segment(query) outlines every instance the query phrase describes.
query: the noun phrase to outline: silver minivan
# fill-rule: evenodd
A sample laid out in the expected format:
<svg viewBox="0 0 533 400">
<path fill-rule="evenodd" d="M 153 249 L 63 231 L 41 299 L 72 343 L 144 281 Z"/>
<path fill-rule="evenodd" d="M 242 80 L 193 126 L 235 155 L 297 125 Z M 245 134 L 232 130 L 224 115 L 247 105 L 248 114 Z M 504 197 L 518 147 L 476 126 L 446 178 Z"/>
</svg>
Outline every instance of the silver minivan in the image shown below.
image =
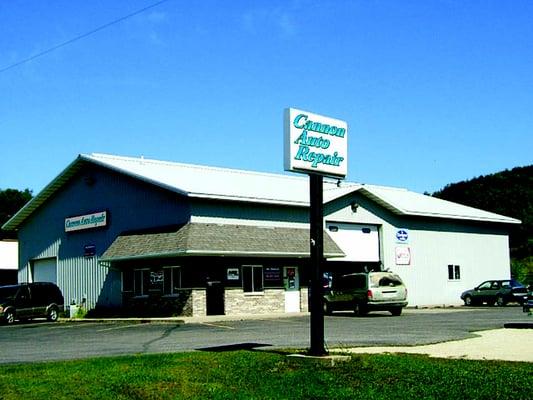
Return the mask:
<svg viewBox="0 0 533 400">
<path fill-rule="evenodd" d="M 327 315 L 336 310 L 352 310 L 359 316 L 365 315 L 371 311 L 389 311 L 392 315 L 397 316 L 401 315 L 403 308 L 408 305 L 407 296 L 407 289 L 399 276 L 391 272 L 385 271 L 378 272 L 360 273 L 355 273 L 337 276 L 333 276 L 324 287 L 324 297 L 323 299 L 324 311 Z"/>
</svg>

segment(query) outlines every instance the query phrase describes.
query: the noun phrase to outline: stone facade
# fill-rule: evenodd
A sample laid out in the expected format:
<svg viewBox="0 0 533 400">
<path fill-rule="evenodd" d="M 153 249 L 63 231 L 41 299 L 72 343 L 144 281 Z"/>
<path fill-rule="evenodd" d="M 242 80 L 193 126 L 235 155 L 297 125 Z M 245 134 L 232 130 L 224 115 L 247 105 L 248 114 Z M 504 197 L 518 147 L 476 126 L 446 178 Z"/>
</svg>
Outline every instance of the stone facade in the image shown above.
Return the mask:
<svg viewBox="0 0 533 400">
<path fill-rule="evenodd" d="M 207 314 L 206 303 L 206 289 L 192 289 L 192 316 L 204 316 Z"/>
<path fill-rule="evenodd" d="M 300 291 L 300 312 L 309 312 L 309 297 L 308 288 L 301 288 Z"/>
<path fill-rule="evenodd" d="M 284 313 L 285 311 L 285 302 L 284 289 L 265 289 L 264 292 L 258 293 L 244 293 L 242 289 L 225 289 L 225 315 L 253 314 Z"/>
</svg>

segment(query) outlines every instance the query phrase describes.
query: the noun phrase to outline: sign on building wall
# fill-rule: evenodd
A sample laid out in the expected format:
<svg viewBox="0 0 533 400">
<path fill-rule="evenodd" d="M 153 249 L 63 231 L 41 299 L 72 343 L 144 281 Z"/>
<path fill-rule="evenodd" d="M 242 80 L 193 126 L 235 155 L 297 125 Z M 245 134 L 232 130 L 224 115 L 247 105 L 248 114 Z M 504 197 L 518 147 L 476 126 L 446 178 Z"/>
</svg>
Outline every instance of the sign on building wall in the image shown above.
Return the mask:
<svg viewBox="0 0 533 400">
<path fill-rule="evenodd" d="M 347 141 L 348 137 L 347 123 L 344 121 L 288 107 L 285 111 L 284 120 L 284 155 L 285 171 L 320 174 L 340 178 L 344 178 L 347 174 Z"/>
<path fill-rule="evenodd" d="M 96 213 L 71 217 L 65 219 L 65 232 L 77 231 L 79 230 L 90 229 L 99 227 L 103 227 L 107 225 L 107 212 L 105 211 Z"/>
<path fill-rule="evenodd" d="M 409 247 L 396 247 L 395 252 L 395 261 L 396 265 L 410 265 L 411 263 L 411 252 Z"/>
<path fill-rule="evenodd" d="M 409 230 L 405 228 L 401 228 L 397 229 L 395 234 L 396 242 L 398 243 L 402 243 L 406 244 L 409 243 Z"/>
</svg>

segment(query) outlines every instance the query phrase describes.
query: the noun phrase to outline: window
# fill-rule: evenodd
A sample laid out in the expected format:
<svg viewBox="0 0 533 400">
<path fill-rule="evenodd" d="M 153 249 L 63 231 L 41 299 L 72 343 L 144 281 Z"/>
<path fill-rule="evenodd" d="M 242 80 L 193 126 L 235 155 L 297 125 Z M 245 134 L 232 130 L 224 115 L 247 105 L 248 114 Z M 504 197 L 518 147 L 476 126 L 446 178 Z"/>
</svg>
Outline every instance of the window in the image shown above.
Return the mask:
<svg viewBox="0 0 533 400">
<path fill-rule="evenodd" d="M 492 283 L 489 281 L 487 281 L 478 286 L 478 289 L 481 290 L 490 290 L 492 286 Z"/>
<path fill-rule="evenodd" d="M 161 270 L 151 270 L 150 273 L 150 286 L 149 290 L 153 292 L 161 292 L 163 289 L 164 278 L 164 274 L 163 270 L 159 269 Z"/>
<path fill-rule="evenodd" d="M 460 280 L 460 266 L 458 265 L 448 265 L 448 279 L 451 280 Z"/>
<path fill-rule="evenodd" d="M 150 285 L 150 271 L 147 269 L 140 269 L 134 271 L 134 296 L 147 296 Z"/>
<path fill-rule="evenodd" d="M 125 292 L 133 292 L 134 288 L 134 275 L 133 270 L 126 270 L 122 271 L 122 291 Z"/>
<path fill-rule="evenodd" d="M 252 293 L 263 292 L 263 266 L 243 266 L 242 269 L 243 291 L 245 292 Z"/>
<path fill-rule="evenodd" d="M 181 286 L 181 267 L 168 267 L 163 269 L 164 273 L 164 279 L 163 277 L 164 285 L 164 295 L 172 295 L 177 294 Z"/>
</svg>

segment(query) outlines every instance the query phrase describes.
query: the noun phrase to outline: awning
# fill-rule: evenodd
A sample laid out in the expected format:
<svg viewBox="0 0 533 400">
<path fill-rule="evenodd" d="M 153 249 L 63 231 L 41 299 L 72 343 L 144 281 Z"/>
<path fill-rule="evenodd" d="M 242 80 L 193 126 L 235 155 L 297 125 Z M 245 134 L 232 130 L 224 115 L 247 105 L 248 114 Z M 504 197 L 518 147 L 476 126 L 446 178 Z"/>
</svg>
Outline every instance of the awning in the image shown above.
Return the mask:
<svg viewBox="0 0 533 400">
<path fill-rule="evenodd" d="M 170 232 L 161 232 L 126 234 L 120 234 L 102 256 L 100 260 L 104 262 L 108 262 L 152 258 L 162 258 L 188 256 L 223 256 L 246 257 L 301 258 L 310 258 L 310 238 L 309 229 L 281 227 L 268 227 L 240 225 L 203 223 L 188 223 L 183 226 Z M 324 254 L 325 258 L 341 257 L 345 255 L 325 231 L 324 233 Z"/>
</svg>

